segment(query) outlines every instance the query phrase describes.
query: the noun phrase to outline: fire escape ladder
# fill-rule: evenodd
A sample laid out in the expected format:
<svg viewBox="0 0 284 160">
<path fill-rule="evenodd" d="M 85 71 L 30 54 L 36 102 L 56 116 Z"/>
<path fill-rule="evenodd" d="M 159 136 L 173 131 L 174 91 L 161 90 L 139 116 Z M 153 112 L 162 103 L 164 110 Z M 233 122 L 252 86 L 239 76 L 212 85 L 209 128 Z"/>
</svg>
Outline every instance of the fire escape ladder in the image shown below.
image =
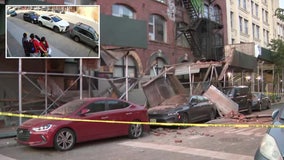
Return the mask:
<svg viewBox="0 0 284 160">
<path fill-rule="evenodd" d="M 196 37 L 195 35 L 196 31 L 199 26 L 201 22 L 201 19 L 200 19 L 196 9 L 195 8 L 191 0 L 182 0 L 183 5 L 186 10 L 189 17 L 189 24 L 187 29 L 183 31 L 183 33 L 187 40 L 190 46 L 194 56 L 198 59 L 202 58 L 202 56 L 200 44 L 198 41 L 197 35 Z"/>
</svg>

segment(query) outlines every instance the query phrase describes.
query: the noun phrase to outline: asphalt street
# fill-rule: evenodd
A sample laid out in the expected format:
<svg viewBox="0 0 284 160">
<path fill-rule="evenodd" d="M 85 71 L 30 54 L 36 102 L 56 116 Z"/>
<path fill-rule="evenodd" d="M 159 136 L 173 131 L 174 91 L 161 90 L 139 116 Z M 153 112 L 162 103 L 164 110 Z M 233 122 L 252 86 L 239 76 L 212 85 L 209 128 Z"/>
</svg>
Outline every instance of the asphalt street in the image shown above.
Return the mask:
<svg viewBox="0 0 284 160">
<path fill-rule="evenodd" d="M 82 43 L 78 43 L 71 39 L 68 32 L 64 33 L 56 33 L 50 29 L 45 27 L 41 27 L 36 24 L 32 24 L 23 20 L 22 17 L 24 10 L 19 10 L 17 16 L 13 17 L 7 16 L 6 26 L 7 30 L 7 51 L 6 58 L 12 58 L 25 57 L 22 47 L 21 41 L 23 32 L 28 34 L 33 33 L 39 36 L 45 36 L 47 39 L 52 50 L 51 54 L 52 58 L 99 58 L 99 54 L 94 52 L 88 45 Z M 98 31 L 99 27 L 98 22 L 91 21 L 73 13 L 67 13 L 58 15 L 69 22 L 71 27 L 78 22 L 82 22 L 87 24 L 91 24 Z M 41 11 L 36 11 L 41 14 L 45 14 Z M 51 13 L 54 14 L 56 13 Z"/>
</svg>

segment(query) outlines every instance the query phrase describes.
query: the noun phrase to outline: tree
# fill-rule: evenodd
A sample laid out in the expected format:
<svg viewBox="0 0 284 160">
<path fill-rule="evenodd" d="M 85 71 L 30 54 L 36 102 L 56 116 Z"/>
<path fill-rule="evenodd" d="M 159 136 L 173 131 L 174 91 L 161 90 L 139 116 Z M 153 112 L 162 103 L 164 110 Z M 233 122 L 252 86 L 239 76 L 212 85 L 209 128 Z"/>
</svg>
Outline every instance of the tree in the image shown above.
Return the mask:
<svg viewBox="0 0 284 160">
<path fill-rule="evenodd" d="M 280 39 L 273 39 L 269 45 L 272 51 L 273 51 L 271 55 L 272 60 L 275 65 L 275 75 L 277 75 L 277 78 L 275 78 L 273 84 L 273 88 L 274 92 L 278 93 L 280 88 L 284 88 L 283 87 L 284 80 L 283 82 L 284 74 L 283 75 L 284 62 L 284 42 Z M 274 100 L 275 96 L 274 95 L 272 100 Z M 280 82 L 280 78 L 282 81 L 282 83 L 281 83 Z M 281 84 L 282 84 L 282 86 L 280 85 Z"/>
<path fill-rule="evenodd" d="M 282 21 L 284 21 L 284 9 L 280 8 L 278 8 L 275 10 L 275 14 L 274 15 L 279 19 Z"/>
</svg>

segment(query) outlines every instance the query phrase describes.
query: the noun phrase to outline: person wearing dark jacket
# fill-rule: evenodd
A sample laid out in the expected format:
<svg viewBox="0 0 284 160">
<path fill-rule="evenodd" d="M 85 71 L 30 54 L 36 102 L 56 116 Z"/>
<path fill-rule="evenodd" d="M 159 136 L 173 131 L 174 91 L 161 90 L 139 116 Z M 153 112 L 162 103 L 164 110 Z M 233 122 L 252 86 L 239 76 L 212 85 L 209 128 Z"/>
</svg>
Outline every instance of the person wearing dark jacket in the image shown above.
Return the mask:
<svg viewBox="0 0 284 160">
<path fill-rule="evenodd" d="M 26 57 L 30 57 L 30 54 L 28 48 L 28 40 L 27 33 L 23 33 L 22 41 L 22 45 L 24 49 L 24 52 Z"/>
</svg>

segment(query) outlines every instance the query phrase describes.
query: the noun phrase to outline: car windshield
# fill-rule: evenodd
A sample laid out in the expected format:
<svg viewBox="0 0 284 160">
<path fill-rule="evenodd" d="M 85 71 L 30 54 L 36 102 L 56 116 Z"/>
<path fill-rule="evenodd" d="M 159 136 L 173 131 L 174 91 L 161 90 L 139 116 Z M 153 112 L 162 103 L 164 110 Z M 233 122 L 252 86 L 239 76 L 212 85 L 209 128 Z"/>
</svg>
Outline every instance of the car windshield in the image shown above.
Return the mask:
<svg viewBox="0 0 284 160">
<path fill-rule="evenodd" d="M 57 16 L 54 16 L 50 18 L 55 22 L 58 22 L 62 20 L 61 18 Z"/>
<path fill-rule="evenodd" d="M 59 107 L 51 112 L 50 113 L 50 114 L 57 115 L 68 115 L 74 112 L 75 111 L 85 103 L 85 101 L 83 100 L 75 100 L 70 102 L 69 102 Z"/>
<path fill-rule="evenodd" d="M 233 96 L 233 89 L 231 88 L 224 88 L 223 91 L 224 94 L 228 96 Z"/>
</svg>

